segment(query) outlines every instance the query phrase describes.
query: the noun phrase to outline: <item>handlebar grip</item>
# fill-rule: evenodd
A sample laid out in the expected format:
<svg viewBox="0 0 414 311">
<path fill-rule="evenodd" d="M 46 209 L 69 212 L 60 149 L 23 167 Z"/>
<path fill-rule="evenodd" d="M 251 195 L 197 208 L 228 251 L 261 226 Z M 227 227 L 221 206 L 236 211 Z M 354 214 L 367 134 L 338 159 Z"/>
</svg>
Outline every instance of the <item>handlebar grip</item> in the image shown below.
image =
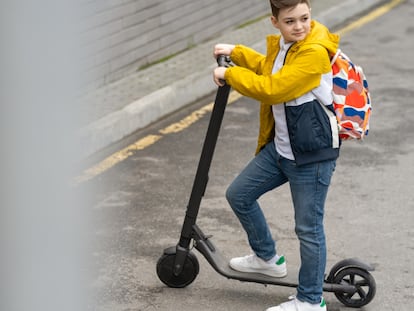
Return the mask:
<svg viewBox="0 0 414 311">
<path fill-rule="evenodd" d="M 228 65 L 227 57 L 224 55 L 218 55 L 217 60 L 218 66 L 221 67 L 227 67 Z"/>
<path fill-rule="evenodd" d="M 229 67 L 229 65 L 230 61 L 231 61 L 229 57 L 225 55 L 218 55 L 217 60 L 218 66 L 221 67 Z M 226 81 L 222 79 L 219 80 L 223 83 L 224 86 L 226 83 Z"/>
</svg>

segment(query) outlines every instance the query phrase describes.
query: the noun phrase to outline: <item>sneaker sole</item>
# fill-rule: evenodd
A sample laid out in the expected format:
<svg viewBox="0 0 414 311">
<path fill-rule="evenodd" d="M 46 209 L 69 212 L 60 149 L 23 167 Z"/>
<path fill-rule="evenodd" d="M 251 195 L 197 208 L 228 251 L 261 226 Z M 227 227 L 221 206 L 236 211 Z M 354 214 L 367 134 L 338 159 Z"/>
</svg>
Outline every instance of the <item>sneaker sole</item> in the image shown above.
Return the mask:
<svg viewBox="0 0 414 311">
<path fill-rule="evenodd" d="M 268 271 L 261 269 L 254 269 L 242 267 L 236 267 L 230 263 L 229 262 L 229 266 L 234 270 L 239 272 L 248 273 L 256 273 L 261 274 L 272 277 L 277 278 L 282 278 L 287 276 L 287 271 L 280 273 L 275 273 L 275 271 Z"/>
</svg>

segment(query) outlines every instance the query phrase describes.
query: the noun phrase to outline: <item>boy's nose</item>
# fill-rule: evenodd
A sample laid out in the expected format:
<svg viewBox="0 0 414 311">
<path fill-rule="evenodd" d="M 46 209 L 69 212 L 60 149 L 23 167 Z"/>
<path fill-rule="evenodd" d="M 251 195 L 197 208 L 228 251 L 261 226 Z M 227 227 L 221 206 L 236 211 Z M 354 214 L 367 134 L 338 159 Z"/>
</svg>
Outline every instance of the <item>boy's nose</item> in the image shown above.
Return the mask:
<svg viewBox="0 0 414 311">
<path fill-rule="evenodd" d="M 300 21 L 296 21 L 298 22 L 295 22 L 294 27 L 296 29 L 300 29 L 302 27 L 302 23 Z"/>
</svg>

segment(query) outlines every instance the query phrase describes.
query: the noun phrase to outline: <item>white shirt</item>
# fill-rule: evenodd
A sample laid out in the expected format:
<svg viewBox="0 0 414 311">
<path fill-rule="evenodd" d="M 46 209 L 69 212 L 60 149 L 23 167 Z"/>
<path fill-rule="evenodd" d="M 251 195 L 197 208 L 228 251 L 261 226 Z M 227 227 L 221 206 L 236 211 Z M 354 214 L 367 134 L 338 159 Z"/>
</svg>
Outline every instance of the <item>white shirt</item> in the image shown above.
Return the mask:
<svg viewBox="0 0 414 311">
<path fill-rule="evenodd" d="M 288 159 L 293 160 L 295 159 L 292 151 L 289 136 L 286 119 L 285 108 L 284 103 L 272 105 L 272 109 L 275 121 L 275 137 L 274 139 L 277 152 L 282 156 Z M 276 73 L 283 65 L 286 54 L 289 48 L 294 42 L 285 44 L 282 36 L 280 42 L 280 50 L 277 56 L 272 70 L 272 74 Z"/>
</svg>

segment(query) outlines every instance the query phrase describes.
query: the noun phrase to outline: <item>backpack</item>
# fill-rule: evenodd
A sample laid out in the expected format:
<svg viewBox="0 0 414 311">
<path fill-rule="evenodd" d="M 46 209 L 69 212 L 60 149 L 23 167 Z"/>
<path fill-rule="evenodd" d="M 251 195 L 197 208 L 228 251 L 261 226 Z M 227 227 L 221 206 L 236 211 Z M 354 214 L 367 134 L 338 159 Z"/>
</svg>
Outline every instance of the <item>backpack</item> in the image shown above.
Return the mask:
<svg viewBox="0 0 414 311">
<path fill-rule="evenodd" d="M 356 139 L 363 139 L 365 135 L 368 135 L 369 127 L 369 122 L 372 108 L 370 95 L 366 78 L 364 73 L 361 67 L 355 64 L 339 48 L 337 52 L 332 58 L 331 62 L 333 78 L 333 104 L 339 129 L 339 136 L 341 140 Z"/>
</svg>

